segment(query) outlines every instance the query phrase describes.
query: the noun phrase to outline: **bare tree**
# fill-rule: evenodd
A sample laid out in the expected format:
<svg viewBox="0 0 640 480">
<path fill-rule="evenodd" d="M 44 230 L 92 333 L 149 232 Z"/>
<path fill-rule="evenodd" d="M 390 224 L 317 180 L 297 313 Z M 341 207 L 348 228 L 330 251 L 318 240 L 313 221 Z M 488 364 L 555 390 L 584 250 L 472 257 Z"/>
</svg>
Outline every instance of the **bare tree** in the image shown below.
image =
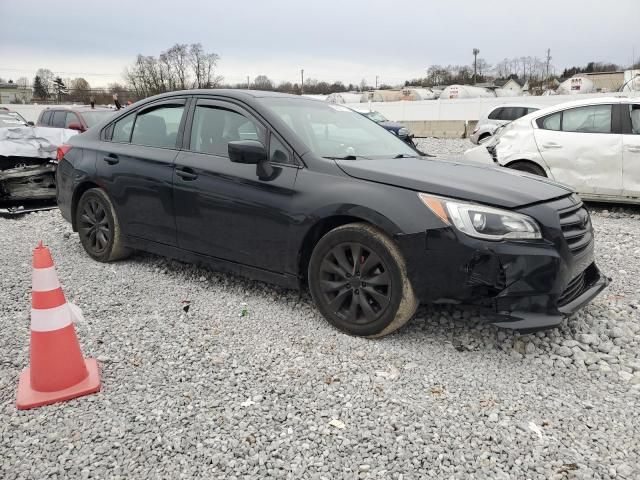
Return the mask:
<svg viewBox="0 0 640 480">
<path fill-rule="evenodd" d="M 43 98 L 47 97 L 52 93 L 53 83 L 55 77 L 52 71 L 44 68 L 41 68 L 36 71 L 36 77 L 39 77 L 42 86 L 42 90 L 44 94 Z"/>
<path fill-rule="evenodd" d="M 273 90 L 274 88 L 273 82 L 265 75 L 256 76 L 252 85 L 252 88 L 258 90 Z"/>
</svg>

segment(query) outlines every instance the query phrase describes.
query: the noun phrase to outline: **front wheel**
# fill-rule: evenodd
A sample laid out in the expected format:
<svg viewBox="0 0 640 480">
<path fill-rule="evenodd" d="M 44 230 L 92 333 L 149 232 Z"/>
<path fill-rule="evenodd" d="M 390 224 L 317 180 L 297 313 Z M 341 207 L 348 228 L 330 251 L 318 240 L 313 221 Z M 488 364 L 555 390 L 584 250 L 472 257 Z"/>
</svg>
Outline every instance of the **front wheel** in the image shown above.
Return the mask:
<svg viewBox="0 0 640 480">
<path fill-rule="evenodd" d="M 373 226 L 363 223 L 353 223 L 335 228 L 320 239 L 312 254 L 309 265 L 308 278 L 311 294 L 321 313 L 336 328 L 353 335 L 371 337 L 385 336 L 403 326 L 415 313 L 418 303 L 407 275 L 404 258 L 393 240 Z"/>
<path fill-rule="evenodd" d="M 104 191 L 98 188 L 92 188 L 83 193 L 76 208 L 76 223 L 81 243 L 88 255 L 95 260 L 102 262 L 108 262 L 124 258 L 130 254 L 130 250 L 124 246 L 123 239 L 119 223 L 112 204 L 109 198 Z"/>
</svg>

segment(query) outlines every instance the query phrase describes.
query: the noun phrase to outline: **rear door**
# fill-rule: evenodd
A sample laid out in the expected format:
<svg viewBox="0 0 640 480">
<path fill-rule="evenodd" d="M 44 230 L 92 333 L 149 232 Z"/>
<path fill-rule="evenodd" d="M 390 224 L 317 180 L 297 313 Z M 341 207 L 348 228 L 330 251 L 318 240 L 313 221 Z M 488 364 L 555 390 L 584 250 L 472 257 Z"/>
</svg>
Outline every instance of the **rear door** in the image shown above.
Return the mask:
<svg viewBox="0 0 640 480">
<path fill-rule="evenodd" d="M 241 105 L 226 101 L 199 99 L 192 107 L 184 137 L 184 147 L 176 159 L 174 179 L 174 204 L 179 248 L 275 272 L 286 271 L 289 226 L 293 222 L 290 205 L 294 192 L 294 184 L 299 167 L 289 146 L 262 121 Z M 258 178 L 255 165 L 232 163 L 228 156 L 228 143 L 234 140 L 259 140 L 267 147 L 275 173 L 268 178 Z"/>
<path fill-rule="evenodd" d="M 577 192 L 587 194 L 592 197 L 599 195 L 610 196 L 617 196 L 622 194 L 622 137 L 620 130 L 618 117 L 614 115 L 614 104 L 597 104 L 562 110 L 537 119 L 534 134 L 538 149 L 555 180 L 573 187 Z"/>
<path fill-rule="evenodd" d="M 620 104 L 623 128 L 623 195 L 629 197 L 640 197 L 640 103 L 633 103 L 629 104 Z"/>
<path fill-rule="evenodd" d="M 102 184 L 112 200 L 125 234 L 135 237 L 171 246 L 176 246 L 176 234 L 172 195 L 173 164 L 177 154 L 183 126 L 183 118 L 186 105 L 186 98 L 178 98 L 154 103 L 121 118 L 107 128 L 105 133 L 109 141 L 101 142 L 102 150 L 97 152 L 97 172 Z"/>
</svg>

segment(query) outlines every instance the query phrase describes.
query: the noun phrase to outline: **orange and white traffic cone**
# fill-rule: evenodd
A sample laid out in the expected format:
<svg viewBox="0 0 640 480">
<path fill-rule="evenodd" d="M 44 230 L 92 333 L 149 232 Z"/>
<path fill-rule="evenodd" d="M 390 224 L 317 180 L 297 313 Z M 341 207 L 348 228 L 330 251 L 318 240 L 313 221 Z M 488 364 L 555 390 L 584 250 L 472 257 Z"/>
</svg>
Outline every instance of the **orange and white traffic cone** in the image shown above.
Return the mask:
<svg viewBox="0 0 640 480">
<path fill-rule="evenodd" d="M 20 375 L 16 401 L 18 409 L 27 409 L 55 403 L 100 391 L 100 379 L 98 365 L 95 359 L 87 359 L 83 358 L 72 321 L 72 316 L 78 315 L 78 308 L 67 302 L 58 280 L 50 251 L 40 242 L 34 251 L 33 260 L 30 365 Z"/>
</svg>

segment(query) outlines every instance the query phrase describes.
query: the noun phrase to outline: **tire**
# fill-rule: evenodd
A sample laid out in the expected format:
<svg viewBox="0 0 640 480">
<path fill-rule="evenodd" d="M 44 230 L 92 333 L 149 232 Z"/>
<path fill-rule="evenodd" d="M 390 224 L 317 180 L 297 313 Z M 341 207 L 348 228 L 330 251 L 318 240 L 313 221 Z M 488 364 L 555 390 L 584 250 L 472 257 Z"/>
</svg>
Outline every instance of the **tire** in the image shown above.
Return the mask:
<svg viewBox="0 0 640 480">
<path fill-rule="evenodd" d="M 120 225 L 111 202 L 105 192 L 98 188 L 92 188 L 83 193 L 76 208 L 76 223 L 81 243 L 88 255 L 95 260 L 101 262 L 109 262 L 125 258 L 132 252 L 124 246 Z"/>
<path fill-rule="evenodd" d="M 525 161 L 517 161 L 510 164 L 508 168 L 529 173 L 540 176 L 545 177 L 547 176 L 544 170 L 533 162 Z"/>
<path fill-rule="evenodd" d="M 308 280 L 311 294 L 322 315 L 336 328 L 351 335 L 373 338 L 384 336 L 398 329 L 410 320 L 417 308 L 418 302 L 407 274 L 405 260 L 393 240 L 375 227 L 364 223 L 352 223 L 335 228 L 323 236 L 316 245 L 311 255 L 308 272 Z M 354 254 L 360 259 L 354 262 Z"/>
</svg>

